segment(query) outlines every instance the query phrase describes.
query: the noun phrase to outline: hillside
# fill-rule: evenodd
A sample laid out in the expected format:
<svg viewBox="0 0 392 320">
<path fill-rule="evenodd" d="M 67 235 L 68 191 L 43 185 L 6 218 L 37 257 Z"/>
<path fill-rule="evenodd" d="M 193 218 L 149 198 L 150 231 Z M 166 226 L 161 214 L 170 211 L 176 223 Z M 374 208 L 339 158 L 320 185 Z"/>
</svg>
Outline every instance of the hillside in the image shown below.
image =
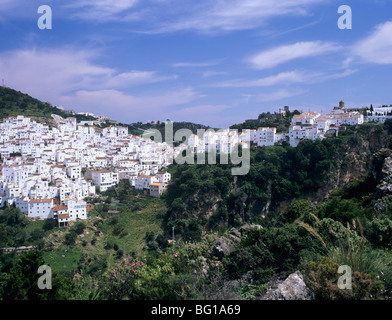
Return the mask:
<svg viewBox="0 0 392 320">
<path fill-rule="evenodd" d="M 60 116 L 65 117 L 69 116 L 63 111 L 47 103 L 41 101 L 19 91 L 17 91 L 7 87 L 0 87 L 0 120 L 11 116 L 22 115 L 37 118 L 43 118 L 50 119 L 52 114 L 56 114 Z"/>
<path fill-rule="evenodd" d="M 143 134 L 146 131 L 153 129 L 158 130 L 161 134 L 163 141 L 165 141 L 165 122 L 157 122 L 151 123 L 144 123 L 140 122 L 134 123 L 129 124 L 119 123 L 119 125 L 128 127 L 130 134 L 139 135 Z M 173 134 L 181 129 L 186 129 L 190 130 L 193 134 L 197 134 L 197 130 L 200 129 L 209 130 L 214 128 L 200 124 L 189 122 L 173 122 Z"/>
<path fill-rule="evenodd" d="M 236 227 L 250 221 L 260 222 L 266 216 L 275 219 L 293 201 L 299 199 L 307 199 L 316 203 L 321 203 L 328 198 L 333 190 L 370 172 L 374 155 L 380 149 L 389 145 L 390 136 L 386 125 L 368 125 L 352 127 L 337 137 L 313 141 L 307 139 L 294 148 L 289 146 L 277 146 L 251 149 L 251 167 L 249 173 L 243 176 L 231 176 L 231 165 L 193 165 L 189 166 L 173 165 L 168 169 L 172 174 L 172 183 L 169 187 L 164 197 L 168 207 L 168 230 L 172 225 L 184 238 L 199 236 L 204 228 L 218 228 Z"/>
<path fill-rule="evenodd" d="M 23 115 L 31 118 L 36 121 L 54 124 L 54 122 L 51 116 L 53 114 L 66 118 L 71 116 L 76 118 L 78 122 L 84 120 L 89 121 L 96 120 L 94 117 L 70 113 L 53 106 L 47 102 L 43 102 L 19 91 L 6 87 L 0 87 L 0 120 L 12 116 Z M 164 122 L 148 123 L 136 122 L 130 124 L 120 122 L 116 125 L 128 127 L 130 134 L 137 135 L 141 135 L 145 130 L 152 129 L 156 129 L 160 131 L 164 140 L 165 134 L 165 126 Z M 200 124 L 196 124 L 191 122 L 173 122 L 173 131 L 175 132 L 180 129 L 189 129 L 195 134 L 197 133 L 197 129 L 208 129 L 211 127 Z M 108 121 L 101 123 L 100 128 L 108 127 L 113 125 L 113 121 Z"/>
<path fill-rule="evenodd" d="M 348 127 L 337 136 L 321 140 L 304 140 L 295 148 L 288 145 L 265 147 L 251 147 L 251 167 L 248 175 L 236 176 L 231 175 L 232 164 L 216 164 L 172 165 L 167 168 L 172 175 L 171 183 L 160 199 L 148 197 L 131 187 L 127 179 L 96 197 L 85 199 L 95 207 L 88 213 L 89 219 L 74 222 L 67 227 L 58 228 L 55 219 L 35 220 L 26 217 L 16 206 L 0 209 L 0 248 L 34 245 L 38 249 L 22 254 L 0 252 L 0 299 L 130 299 L 135 300 L 198 299 L 211 300 L 266 299 L 265 292 L 292 274 L 300 274 L 316 299 L 324 300 L 349 299 L 392 299 L 392 119 L 383 124 L 368 124 Z M 30 112 L 45 119 L 53 110 L 22 94 L 5 88 L 1 95 L 11 111 L 21 110 L 18 104 L 25 98 Z M 49 265 L 53 273 L 53 290 L 37 291 L 37 267 L 44 264 Z M 353 273 L 353 290 L 343 290 L 337 286 L 338 268 L 343 265 L 351 266 Z M 135 129 L 164 128 L 163 123 L 149 124 L 135 123 Z M 199 125 L 188 123 L 188 128 L 193 132 Z"/>
<path fill-rule="evenodd" d="M 249 119 L 242 123 L 235 124 L 229 127 L 232 129 L 236 129 L 240 131 L 244 129 L 256 129 L 260 127 L 276 127 L 278 132 L 283 132 L 288 131 L 290 126 L 292 117 L 295 115 L 300 114 L 299 110 L 289 111 L 289 107 L 285 107 L 285 112 L 281 114 L 282 113 L 275 112 L 274 113 L 266 112 L 260 113 L 257 119 Z"/>
<path fill-rule="evenodd" d="M 307 286 L 318 300 L 355 299 L 391 299 L 392 289 L 392 190 L 391 178 L 392 162 L 392 124 L 350 128 L 345 135 L 325 141 L 308 142 L 299 145 L 297 151 L 289 147 L 271 147 L 252 150 L 252 171 L 245 177 L 232 177 L 228 168 L 217 165 L 170 166 L 174 181 L 162 199 L 141 198 L 126 182 L 105 192 L 102 198 L 93 200 L 96 204 L 87 221 L 78 222 L 67 228 L 58 228 L 45 221 L 30 222 L 14 208 L 0 210 L 0 240 L 9 245 L 36 244 L 42 250 L 17 257 L 0 254 L 0 296 L 13 299 L 12 292 L 21 293 L 17 286 L 37 283 L 18 272 L 23 265 L 49 264 L 55 277 L 53 294 L 56 299 L 235 299 L 267 299 L 266 291 L 290 275 L 300 272 Z M 337 287 L 337 270 L 340 265 L 353 266 L 353 290 L 343 290 Z M 173 228 L 176 241 L 173 246 L 168 243 Z M 114 209 L 120 212 L 116 215 L 107 214 Z M 34 289 L 26 296 L 34 297 Z M 40 299 L 52 299 L 43 295 Z"/>
</svg>

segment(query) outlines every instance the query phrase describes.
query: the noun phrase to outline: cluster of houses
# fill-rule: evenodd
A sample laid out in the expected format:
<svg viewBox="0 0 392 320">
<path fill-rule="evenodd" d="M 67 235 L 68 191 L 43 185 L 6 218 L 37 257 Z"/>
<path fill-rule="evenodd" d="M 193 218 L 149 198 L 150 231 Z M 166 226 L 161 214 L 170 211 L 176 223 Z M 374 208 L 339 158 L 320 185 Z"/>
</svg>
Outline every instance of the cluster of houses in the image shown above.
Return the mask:
<svg viewBox="0 0 392 320">
<path fill-rule="evenodd" d="M 276 128 L 262 127 L 256 130 L 246 129 L 239 133 L 235 130 L 205 131 L 202 135 L 190 134 L 185 142 L 175 147 L 171 143 L 159 142 L 141 136 L 129 135 L 127 127 L 112 126 L 100 129 L 89 121 L 77 122 L 76 118 L 57 119 L 57 126 L 53 127 L 33 121 L 29 118 L 21 115 L 4 119 L 0 124 L 0 207 L 14 204 L 29 217 L 38 218 L 56 218 L 60 226 L 66 225 L 71 221 L 87 218 L 87 213 L 91 208 L 84 199 L 95 195 L 98 190 L 103 191 L 118 184 L 121 179 L 127 179 L 134 188 L 145 192 L 154 197 L 159 197 L 166 188 L 172 176 L 163 169 L 186 150 L 195 153 L 214 151 L 218 154 L 231 153 L 238 144 L 248 148 L 250 141 L 258 146 L 271 146 L 285 141 L 295 148 L 304 139 L 323 139 L 331 133 L 338 134 L 340 128 L 350 125 L 359 125 L 365 122 L 363 114 L 357 111 L 349 111 L 344 109 L 344 102 L 340 101 L 339 106 L 327 113 L 306 112 L 293 117 L 288 132 L 277 133 Z M 367 117 L 369 121 L 383 122 L 392 115 L 392 106 L 388 108 L 377 108 Z"/>
<path fill-rule="evenodd" d="M 346 111 L 344 107 L 344 102 L 340 101 L 339 106 L 328 112 L 319 113 L 315 112 L 307 112 L 293 116 L 289 130 L 286 132 L 277 133 L 276 128 L 266 127 L 261 127 L 257 129 L 247 130 L 250 134 L 250 141 L 251 141 L 258 146 L 270 146 L 284 141 L 290 144 L 290 146 L 295 147 L 303 140 L 310 139 L 310 140 L 323 139 L 329 135 L 337 135 L 340 129 L 348 125 L 359 125 L 363 124 L 365 120 L 363 114 L 357 111 Z"/>
<path fill-rule="evenodd" d="M 367 113 L 367 117 L 369 122 L 376 122 L 383 123 L 388 119 L 392 119 L 392 105 L 389 106 L 377 107 L 372 110 L 368 110 Z"/>
<path fill-rule="evenodd" d="M 120 179 L 128 179 L 136 189 L 150 191 L 150 196 L 159 197 L 166 187 L 171 178 L 170 173 L 163 172 L 163 168 L 167 166 L 174 155 L 173 148 L 164 143 L 156 143 L 152 140 L 128 134 L 128 127 L 108 127 L 98 132 L 96 127 L 87 123 L 77 123 L 76 118 L 70 117 L 58 122 L 56 127 L 51 128 L 47 125 L 33 121 L 29 118 L 20 115 L 4 119 L 0 125 L 0 207 L 13 204 L 29 217 L 36 218 L 56 218 L 61 226 L 78 219 L 86 219 L 89 207 L 84 198 L 94 196 L 98 190 L 105 191 L 118 183 Z"/>
</svg>

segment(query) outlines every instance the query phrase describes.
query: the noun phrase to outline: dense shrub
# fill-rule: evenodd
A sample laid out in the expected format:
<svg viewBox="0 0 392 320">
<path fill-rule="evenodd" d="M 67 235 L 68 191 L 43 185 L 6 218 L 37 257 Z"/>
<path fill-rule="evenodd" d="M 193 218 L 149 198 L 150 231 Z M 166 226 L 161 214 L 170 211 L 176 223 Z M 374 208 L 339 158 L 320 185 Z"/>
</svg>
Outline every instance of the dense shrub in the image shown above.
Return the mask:
<svg viewBox="0 0 392 320">
<path fill-rule="evenodd" d="M 372 244 L 383 247 L 390 248 L 392 247 L 392 221 L 388 218 L 375 218 L 367 224 L 367 237 Z"/>
</svg>

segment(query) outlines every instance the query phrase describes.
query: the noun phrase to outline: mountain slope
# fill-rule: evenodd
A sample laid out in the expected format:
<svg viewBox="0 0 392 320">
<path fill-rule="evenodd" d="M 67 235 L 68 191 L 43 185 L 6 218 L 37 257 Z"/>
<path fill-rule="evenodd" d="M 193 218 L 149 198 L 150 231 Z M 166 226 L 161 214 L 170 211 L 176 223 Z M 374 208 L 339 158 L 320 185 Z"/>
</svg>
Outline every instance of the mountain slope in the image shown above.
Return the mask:
<svg viewBox="0 0 392 320">
<path fill-rule="evenodd" d="M 231 176 L 231 165 L 195 165 L 185 166 L 175 165 L 169 168 L 172 175 L 172 182 L 164 196 L 168 209 L 168 231 L 173 226 L 186 237 L 193 238 L 204 228 L 235 227 L 249 221 L 260 221 L 260 217 L 278 217 L 293 200 L 304 199 L 319 203 L 330 197 L 332 191 L 371 172 L 374 158 L 379 150 L 390 146 L 390 136 L 387 123 L 383 125 L 370 124 L 348 128 L 346 132 L 337 137 L 314 141 L 306 140 L 302 142 L 295 148 L 288 146 L 277 146 L 251 149 L 251 168 L 246 176 Z"/>
<path fill-rule="evenodd" d="M 49 119 L 51 118 L 51 114 L 56 114 L 65 117 L 69 116 L 68 114 L 56 107 L 51 106 L 49 103 L 43 102 L 19 91 L 6 87 L 0 87 L 0 120 L 11 116 L 21 115 L 33 117 L 41 117 Z"/>
<path fill-rule="evenodd" d="M 29 95 L 7 87 L 0 87 L 0 120 L 12 116 L 22 115 L 33 118 L 41 122 L 54 123 L 51 115 L 54 114 L 58 115 L 64 118 L 71 117 L 75 117 L 78 121 L 87 120 L 96 120 L 94 117 L 76 114 L 72 114 L 68 112 L 52 106 L 50 103 L 44 102 L 34 98 Z M 165 138 L 165 122 L 147 123 L 137 122 L 129 124 L 123 123 L 117 123 L 121 126 L 127 126 L 130 134 L 141 135 L 145 130 L 156 129 L 161 132 L 163 139 Z M 200 124 L 196 124 L 191 122 L 173 122 L 173 131 L 175 132 L 180 129 L 189 129 L 192 133 L 196 134 L 198 129 L 208 129 L 211 127 Z M 100 127 L 104 127 L 113 125 L 113 121 L 107 121 L 106 123 L 102 123 Z"/>
</svg>

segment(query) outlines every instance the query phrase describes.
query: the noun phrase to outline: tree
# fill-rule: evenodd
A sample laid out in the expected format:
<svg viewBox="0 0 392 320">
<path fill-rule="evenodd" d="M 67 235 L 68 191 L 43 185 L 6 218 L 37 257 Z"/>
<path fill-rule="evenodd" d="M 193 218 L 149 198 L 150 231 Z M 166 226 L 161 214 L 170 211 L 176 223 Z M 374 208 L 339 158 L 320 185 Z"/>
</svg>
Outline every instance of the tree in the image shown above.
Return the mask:
<svg viewBox="0 0 392 320">
<path fill-rule="evenodd" d="M 52 229 L 58 226 L 57 221 L 56 219 L 45 219 L 44 223 L 42 229 L 43 227 L 43 230 L 47 231 Z"/>
<path fill-rule="evenodd" d="M 30 235 L 30 240 L 34 242 L 43 238 L 44 236 L 44 231 L 40 229 L 36 229 L 32 231 Z"/>
<path fill-rule="evenodd" d="M 77 238 L 77 234 L 74 230 L 70 230 L 65 236 L 65 244 L 70 245 L 74 244 Z"/>
<path fill-rule="evenodd" d="M 313 209 L 313 207 L 311 201 L 303 199 L 292 202 L 290 205 L 289 205 L 284 215 L 284 218 L 285 216 L 287 222 L 292 222 L 297 219 L 301 217 L 303 218 L 305 216 L 310 213 Z"/>
<path fill-rule="evenodd" d="M 1 247 L 6 246 L 6 245 L 8 241 L 7 231 L 4 225 L 5 224 L 0 224 L 0 245 Z"/>
<path fill-rule="evenodd" d="M 84 229 L 86 228 L 86 224 L 82 221 L 77 221 L 79 222 L 76 222 L 74 226 L 72 228 L 73 231 L 75 231 L 75 233 L 79 235 L 83 233 Z"/>
<path fill-rule="evenodd" d="M 42 255 L 40 251 L 35 250 L 21 254 L 15 262 L 9 273 L 4 273 L 0 275 L 0 299 L 9 300 L 59 300 L 68 299 L 72 297 L 74 293 L 74 286 L 71 280 L 59 274 L 52 272 L 52 289 L 40 289 L 38 286 L 38 281 L 41 276 L 38 272 L 39 267 L 45 264 Z"/>
</svg>

